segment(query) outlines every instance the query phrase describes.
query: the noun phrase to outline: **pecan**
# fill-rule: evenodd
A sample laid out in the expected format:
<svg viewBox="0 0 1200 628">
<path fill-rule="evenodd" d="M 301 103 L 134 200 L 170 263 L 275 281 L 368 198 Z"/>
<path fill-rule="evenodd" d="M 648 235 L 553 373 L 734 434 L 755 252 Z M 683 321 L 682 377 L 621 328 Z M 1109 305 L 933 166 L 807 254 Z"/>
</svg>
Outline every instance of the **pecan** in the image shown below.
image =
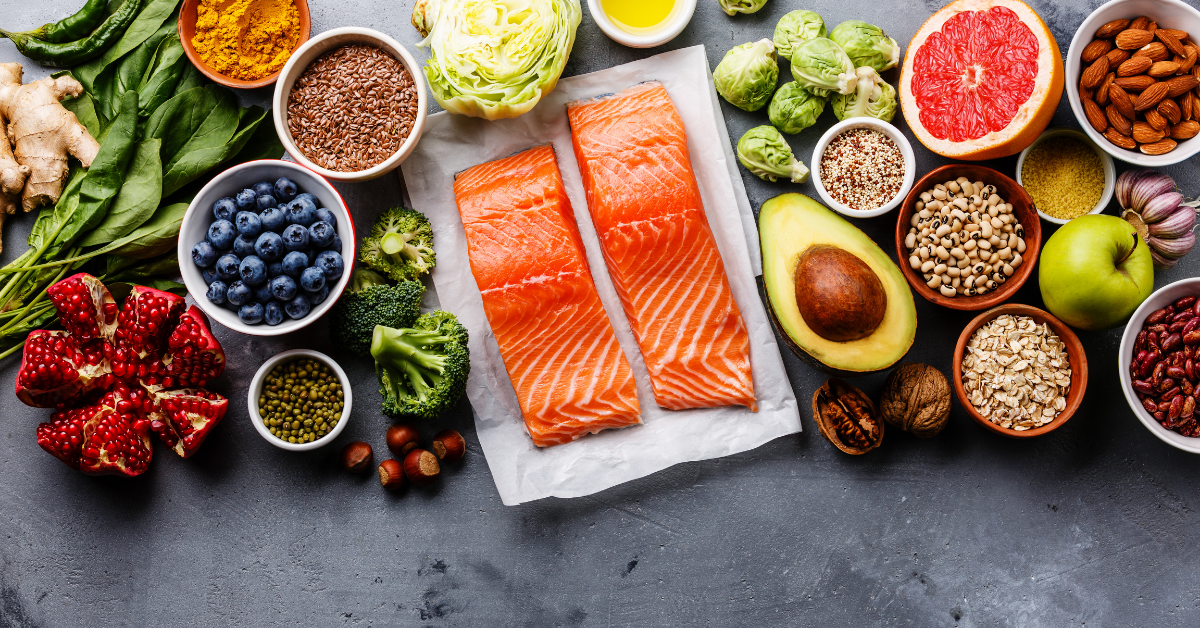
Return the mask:
<svg viewBox="0 0 1200 628">
<path fill-rule="evenodd" d="M 1129 77 L 1144 74 L 1154 65 L 1154 61 L 1148 57 L 1144 56 L 1134 56 L 1117 67 L 1117 75 L 1120 77 Z"/>
<path fill-rule="evenodd" d="M 1135 111 L 1144 111 L 1156 106 L 1162 99 L 1166 97 L 1169 89 L 1168 83 L 1163 82 L 1156 82 L 1148 87 L 1139 95 L 1134 106 Z"/>
<path fill-rule="evenodd" d="M 1096 39 L 1087 45 L 1081 53 L 1081 57 L 1084 63 L 1091 63 L 1101 56 L 1106 55 L 1109 51 L 1113 49 L 1113 44 L 1111 40 L 1105 39 Z"/>
<path fill-rule="evenodd" d="M 1139 145 L 1139 150 L 1146 155 L 1153 156 L 1169 153 L 1177 147 L 1177 142 L 1169 138 L 1165 138 L 1157 142 Z"/>
<path fill-rule="evenodd" d="M 1120 32 L 1116 37 L 1115 42 L 1118 48 L 1126 50 L 1136 50 L 1150 43 L 1154 37 L 1153 33 L 1147 30 L 1131 29 L 1127 29 Z"/>
<path fill-rule="evenodd" d="M 842 451 L 852 454 L 861 454 L 878 446 L 883 438 L 883 424 L 874 405 L 860 390 L 841 380 L 831 379 L 818 389 L 813 398 L 814 417 L 822 434 Z"/>
<path fill-rule="evenodd" d="M 1100 39 L 1109 39 L 1114 37 L 1124 30 L 1128 28 L 1130 24 L 1130 20 L 1122 19 L 1118 19 L 1105 24 L 1096 32 L 1096 37 Z"/>
</svg>

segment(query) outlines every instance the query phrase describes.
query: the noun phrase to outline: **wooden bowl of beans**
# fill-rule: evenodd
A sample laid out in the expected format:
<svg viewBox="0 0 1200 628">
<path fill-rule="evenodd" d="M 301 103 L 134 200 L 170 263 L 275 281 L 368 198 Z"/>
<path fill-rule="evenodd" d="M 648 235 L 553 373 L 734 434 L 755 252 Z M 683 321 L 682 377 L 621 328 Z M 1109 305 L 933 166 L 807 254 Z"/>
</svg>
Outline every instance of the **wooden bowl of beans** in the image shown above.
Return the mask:
<svg viewBox="0 0 1200 628">
<path fill-rule="evenodd" d="M 1041 244 L 1041 233 L 1039 217 L 1028 194 L 1012 179 L 991 168 L 972 164 L 954 164 L 941 167 L 927 174 L 914 185 L 900 207 L 896 231 L 897 260 L 904 275 L 915 292 L 930 302 L 955 310 L 972 311 L 991 308 L 1009 299 L 1032 274 Z"/>
</svg>

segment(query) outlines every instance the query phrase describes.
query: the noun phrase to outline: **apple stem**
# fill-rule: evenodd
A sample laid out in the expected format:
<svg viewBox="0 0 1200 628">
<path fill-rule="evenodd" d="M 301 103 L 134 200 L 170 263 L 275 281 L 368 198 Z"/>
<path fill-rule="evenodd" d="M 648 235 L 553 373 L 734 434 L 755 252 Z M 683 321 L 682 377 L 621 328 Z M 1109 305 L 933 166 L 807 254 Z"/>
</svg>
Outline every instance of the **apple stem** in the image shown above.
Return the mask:
<svg viewBox="0 0 1200 628">
<path fill-rule="evenodd" d="M 1133 235 L 1133 245 L 1116 263 L 1118 266 L 1128 259 L 1133 253 L 1136 249 L 1138 245 L 1139 239 L 1139 235 L 1135 229 L 1135 233 L 1131 235 Z"/>
</svg>

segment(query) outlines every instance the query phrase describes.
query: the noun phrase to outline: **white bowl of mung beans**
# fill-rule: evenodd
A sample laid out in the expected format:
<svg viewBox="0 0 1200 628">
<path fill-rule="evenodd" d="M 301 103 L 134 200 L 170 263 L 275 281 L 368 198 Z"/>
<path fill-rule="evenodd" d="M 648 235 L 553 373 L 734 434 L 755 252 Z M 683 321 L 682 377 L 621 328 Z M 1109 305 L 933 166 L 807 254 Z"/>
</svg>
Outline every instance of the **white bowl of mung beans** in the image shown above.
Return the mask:
<svg viewBox="0 0 1200 628">
<path fill-rule="evenodd" d="M 250 384 L 248 394 L 248 408 L 251 421 L 258 432 L 266 441 L 279 448 L 290 451 L 307 451 L 319 448 L 335 440 L 344 429 L 352 410 L 352 393 L 349 380 L 343 369 L 327 355 L 311 350 L 297 349 L 282 352 L 267 360 L 257 371 Z"/>
<path fill-rule="evenodd" d="M 1115 165 L 1112 157 L 1082 132 L 1071 129 L 1052 129 L 1045 132 L 1019 155 L 1015 180 L 1026 189 L 1041 219 L 1061 225 L 1078 216 L 1101 213 L 1113 199 L 1116 177 Z"/>
</svg>

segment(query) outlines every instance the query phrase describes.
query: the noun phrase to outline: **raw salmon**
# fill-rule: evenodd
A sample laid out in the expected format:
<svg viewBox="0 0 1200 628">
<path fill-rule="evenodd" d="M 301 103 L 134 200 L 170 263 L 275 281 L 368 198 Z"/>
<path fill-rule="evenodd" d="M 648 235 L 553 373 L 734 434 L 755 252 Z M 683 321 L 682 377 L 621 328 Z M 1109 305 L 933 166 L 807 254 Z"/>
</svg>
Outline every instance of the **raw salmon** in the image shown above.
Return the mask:
<svg viewBox="0 0 1200 628">
<path fill-rule="evenodd" d="M 467 237 L 470 264 L 506 368 L 515 389 L 527 429 L 537 447 L 567 443 L 586 434 L 640 423 L 640 411 L 633 374 L 596 291 L 573 213 L 551 146 L 543 146 L 467 169 L 455 179 L 454 192 Z"/>
<path fill-rule="evenodd" d="M 648 368 L 656 403 L 668 409 L 743 405 L 757 411 L 750 361 L 748 333 L 732 294 L 704 209 L 688 154 L 686 135 L 682 120 L 662 84 L 652 82 L 635 86 L 611 96 L 568 104 L 568 115 L 592 219 L 598 233 L 606 263 Z"/>
</svg>

